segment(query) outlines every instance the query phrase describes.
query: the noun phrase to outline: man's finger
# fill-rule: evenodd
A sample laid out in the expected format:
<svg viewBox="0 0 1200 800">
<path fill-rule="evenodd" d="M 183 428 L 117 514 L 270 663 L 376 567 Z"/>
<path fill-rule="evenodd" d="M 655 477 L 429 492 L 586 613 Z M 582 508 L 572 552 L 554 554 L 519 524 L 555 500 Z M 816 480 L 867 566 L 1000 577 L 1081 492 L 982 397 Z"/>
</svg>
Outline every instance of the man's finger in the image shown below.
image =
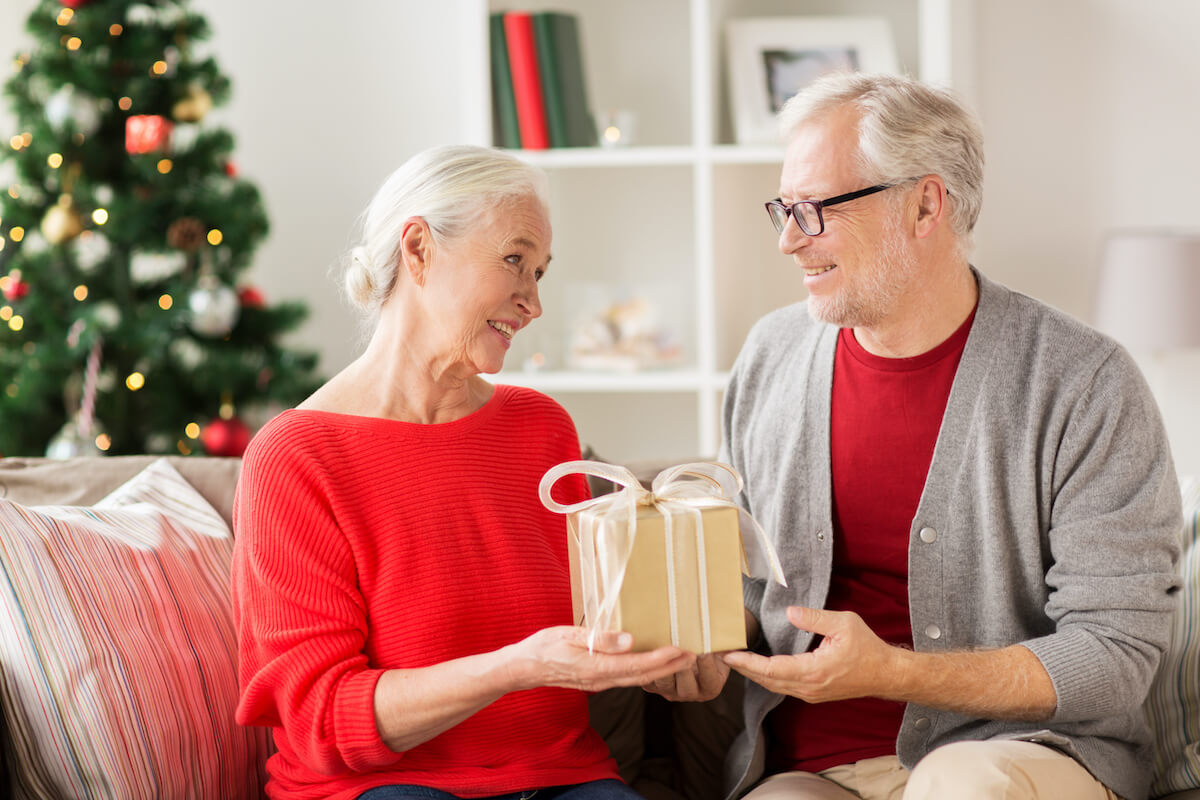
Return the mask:
<svg viewBox="0 0 1200 800">
<path fill-rule="evenodd" d="M 644 688 L 650 691 L 669 697 L 673 696 L 675 691 L 676 679 L 674 674 L 663 677 L 658 677 L 644 684 Z"/>
<path fill-rule="evenodd" d="M 769 658 L 746 651 L 733 651 L 721 655 L 722 659 L 729 667 L 750 679 L 764 678 L 768 676 L 769 666 Z"/>
<path fill-rule="evenodd" d="M 836 627 L 837 613 L 824 610 L 798 606 L 789 606 L 786 612 L 787 618 L 792 625 L 799 629 L 821 635 L 827 635 L 834 632 Z"/>
<path fill-rule="evenodd" d="M 699 673 L 699 667 L 693 664 L 693 669 L 689 671 L 677 674 L 677 692 L 679 697 L 684 700 L 693 701 L 703 697 L 703 684 L 702 677 Z"/>
<path fill-rule="evenodd" d="M 700 691 L 705 695 L 720 691 L 727 679 L 729 666 L 716 655 L 707 655 L 698 659 L 697 665 Z"/>
</svg>

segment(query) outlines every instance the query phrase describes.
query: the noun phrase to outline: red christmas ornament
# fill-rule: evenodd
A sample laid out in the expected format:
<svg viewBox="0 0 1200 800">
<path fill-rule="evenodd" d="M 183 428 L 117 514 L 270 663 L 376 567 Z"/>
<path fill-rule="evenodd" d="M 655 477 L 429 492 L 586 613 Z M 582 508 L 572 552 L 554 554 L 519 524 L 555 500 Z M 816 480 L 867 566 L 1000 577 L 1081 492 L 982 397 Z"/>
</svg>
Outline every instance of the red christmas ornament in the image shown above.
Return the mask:
<svg viewBox="0 0 1200 800">
<path fill-rule="evenodd" d="M 224 171 L 227 176 L 232 177 L 236 177 L 238 173 L 236 165 L 231 161 L 226 161 L 224 165 Z"/>
<path fill-rule="evenodd" d="M 126 149 L 131 154 L 143 154 L 166 150 L 168 146 L 174 123 L 159 115 L 134 115 L 127 118 L 126 125 Z"/>
<path fill-rule="evenodd" d="M 76 9 L 88 4 L 91 0 L 61 0 L 62 5 L 74 9 Z"/>
<path fill-rule="evenodd" d="M 239 457 L 243 455 L 251 439 L 251 432 L 248 426 L 235 416 L 227 420 L 219 418 L 212 421 L 201 430 L 200 439 L 208 455 Z"/>
<path fill-rule="evenodd" d="M 3 293 L 5 298 L 11 302 L 15 302 L 27 296 L 30 288 L 30 284 L 19 279 L 10 279 L 4 282 L 4 288 Z"/>
<path fill-rule="evenodd" d="M 261 309 L 266 305 L 264 296 L 256 287 L 250 286 L 243 286 L 238 291 L 238 296 L 241 306 L 245 308 Z"/>
</svg>

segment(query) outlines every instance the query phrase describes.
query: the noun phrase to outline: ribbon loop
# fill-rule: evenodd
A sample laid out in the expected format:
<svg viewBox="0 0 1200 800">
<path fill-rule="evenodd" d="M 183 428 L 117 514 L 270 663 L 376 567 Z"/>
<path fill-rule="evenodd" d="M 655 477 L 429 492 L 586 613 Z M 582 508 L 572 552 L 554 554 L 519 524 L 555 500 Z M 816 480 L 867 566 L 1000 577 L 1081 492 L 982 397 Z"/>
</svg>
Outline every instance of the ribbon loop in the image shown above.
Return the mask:
<svg viewBox="0 0 1200 800">
<path fill-rule="evenodd" d="M 552 511 L 567 514 L 603 504 L 610 504 L 614 497 L 622 496 L 626 492 L 633 492 L 634 505 L 640 497 L 646 493 L 637 478 L 627 468 L 609 463 L 584 460 L 577 460 L 560 463 L 546 472 L 539 485 L 539 496 L 544 506 Z M 624 488 L 611 495 L 604 495 L 569 505 L 561 505 L 551 497 L 551 489 L 557 481 L 569 474 L 577 474 L 590 475 L 607 480 Z"/>
</svg>

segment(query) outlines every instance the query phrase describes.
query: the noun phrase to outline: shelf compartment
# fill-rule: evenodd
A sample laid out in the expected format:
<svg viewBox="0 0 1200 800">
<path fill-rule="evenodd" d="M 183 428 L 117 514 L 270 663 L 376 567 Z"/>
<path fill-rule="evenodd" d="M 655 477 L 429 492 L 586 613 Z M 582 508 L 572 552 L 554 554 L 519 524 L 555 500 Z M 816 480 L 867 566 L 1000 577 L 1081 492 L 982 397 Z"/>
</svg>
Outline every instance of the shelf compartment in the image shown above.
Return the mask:
<svg viewBox="0 0 1200 800">
<path fill-rule="evenodd" d="M 780 163 L 728 165 L 714 168 L 714 216 L 723 222 L 713 229 L 714 285 L 719 304 L 715 315 L 716 369 L 730 369 L 753 323 L 773 309 L 804 299 L 807 295 L 803 282 L 803 273 L 790 258 L 779 251 L 778 240 L 762 204 L 776 196 L 779 186 Z"/>
<path fill-rule="evenodd" d="M 692 168 L 676 166 L 601 169 L 597 170 L 549 169 L 553 235 L 551 267 L 538 287 L 544 315 L 515 337 L 505 365 L 518 372 L 531 363 L 553 371 L 577 369 L 582 366 L 573 356 L 574 344 L 584 336 L 597 343 L 612 329 L 626 344 L 656 339 L 656 346 L 642 349 L 656 358 L 644 358 L 636 365 L 644 370 L 697 369 L 697 284 L 694 259 Z"/>
<path fill-rule="evenodd" d="M 606 0 L 602 4 L 591 0 L 527 0 L 520 7 L 532 12 L 550 10 L 574 13 L 578 19 L 589 105 L 593 114 L 605 109 L 633 111 L 636 116 L 635 144 L 654 145 L 691 145 L 691 101 L 686 72 L 677 65 L 689 62 L 691 47 L 688 28 L 689 0 Z M 488 12 L 513 10 L 512 4 L 492 1 L 486 5 Z"/>
<path fill-rule="evenodd" d="M 594 394 L 565 392 L 549 392 L 568 412 L 575 422 L 582 446 L 593 447 L 598 458 L 621 464 L 647 460 L 682 462 L 702 457 L 712 458 L 715 452 L 705 455 L 697 451 L 696 433 L 699 422 L 699 413 L 695 395 L 691 393 L 647 392 Z M 653 428 L 654 436 L 645 435 L 648 428 Z"/>
</svg>

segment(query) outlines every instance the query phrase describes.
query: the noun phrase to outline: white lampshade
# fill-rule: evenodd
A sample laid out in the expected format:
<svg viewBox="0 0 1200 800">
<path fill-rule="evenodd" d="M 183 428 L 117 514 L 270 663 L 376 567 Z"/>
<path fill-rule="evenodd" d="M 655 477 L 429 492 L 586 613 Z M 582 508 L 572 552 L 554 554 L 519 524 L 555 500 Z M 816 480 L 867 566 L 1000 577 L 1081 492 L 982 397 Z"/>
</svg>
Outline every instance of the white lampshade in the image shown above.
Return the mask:
<svg viewBox="0 0 1200 800">
<path fill-rule="evenodd" d="M 1094 319 L 1096 327 L 1134 351 L 1146 352 L 1200 346 L 1200 233 L 1184 233 L 1163 231 L 1119 231 L 1111 233 L 1104 245 Z"/>
</svg>

